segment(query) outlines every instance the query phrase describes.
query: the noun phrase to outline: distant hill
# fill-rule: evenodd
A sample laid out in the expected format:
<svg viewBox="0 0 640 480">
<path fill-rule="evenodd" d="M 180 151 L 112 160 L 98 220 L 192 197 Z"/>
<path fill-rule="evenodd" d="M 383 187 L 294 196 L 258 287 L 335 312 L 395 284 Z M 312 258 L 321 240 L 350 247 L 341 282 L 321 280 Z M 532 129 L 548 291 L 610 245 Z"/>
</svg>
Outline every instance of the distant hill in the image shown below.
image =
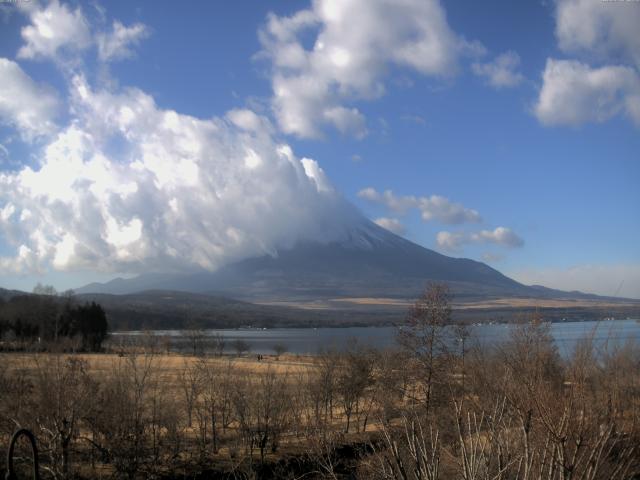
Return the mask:
<svg viewBox="0 0 640 480">
<path fill-rule="evenodd" d="M 10 290 L 2 288 L 0 288 L 0 300 L 5 301 L 7 301 L 12 298 L 19 295 L 27 295 L 27 293 L 25 292 L 20 291 L 16 290 Z"/>
<path fill-rule="evenodd" d="M 258 327 L 262 328 L 291 327 L 348 326 L 398 323 L 404 316 L 404 311 L 382 309 L 377 311 L 323 310 L 309 310 L 292 307 L 263 305 L 258 305 L 223 297 L 175 291 L 152 290 L 131 294 L 120 295 L 102 294 L 83 294 L 76 296 L 79 301 L 94 301 L 102 305 L 107 312 L 112 329 L 119 330 L 161 329 L 184 329 L 196 326 L 200 328 L 229 328 Z"/>
<path fill-rule="evenodd" d="M 265 328 L 286 327 L 307 327 L 389 325 L 402 323 L 406 317 L 408 306 L 412 301 L 408 299 L 406 304 L 388 305 L 364 305 L 335 302 L 320 308 L 299 308 L 290 306 L 253 304 L 224 297 L 176 291 L 154 290 L 122 295 L 100 294 L 80 294 L 77 298 L 80 302 L 95 301 L 105 307 L 112 330 L 169 329 L 183 329 L 195 326 L 202 328 L 230 328 L 253 327 Z M 628 316 L 640 318 L 640 303 L 609 303 L 594 301 L 573 302 L 535 301 L 523 305 L 514 300 L 514 305 L 504 304 L 480 303 L 472 308 L 467 304 L 454 303 L 453 320 L 468 322 L 490 321 L 513 322 L 524 314 L 536 312 L 548 320 L 571 320 L 600 319 L 606 317 L 624 318 Z"/>
</svg>

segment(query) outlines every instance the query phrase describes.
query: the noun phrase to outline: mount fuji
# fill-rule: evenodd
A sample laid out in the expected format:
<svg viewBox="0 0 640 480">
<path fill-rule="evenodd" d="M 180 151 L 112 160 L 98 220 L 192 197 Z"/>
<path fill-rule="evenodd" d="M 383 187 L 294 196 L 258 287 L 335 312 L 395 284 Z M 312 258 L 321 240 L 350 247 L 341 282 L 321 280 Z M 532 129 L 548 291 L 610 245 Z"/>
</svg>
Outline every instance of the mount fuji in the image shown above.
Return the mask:
<svg viewBox="0 0 640 480">
<path fill-rule="evenodd" d="M 383 228 L 362 216 L 329 241 L 300 241 L 291 247 L 279 249 L 272 253 L 245 259 L 228 264 L 215 271 L 184 274 L 147 273 L 128 279 L 118 278 L 106 283 L 92 283 L 76 290 L 77 293 L 129 294 L 149 290 L 165 290 L 224 295 L 249 301 L 301 301 L 350 297 L 385 297 L 408 298 L 415 297 L 429 281 L 447 282 L 457 298 L 472 298 L 518 296 L 549 296 L 548 292 L 521 284 L 483 263 L 469 259 L 449 257 L 418 245 Z"/>
</svg>

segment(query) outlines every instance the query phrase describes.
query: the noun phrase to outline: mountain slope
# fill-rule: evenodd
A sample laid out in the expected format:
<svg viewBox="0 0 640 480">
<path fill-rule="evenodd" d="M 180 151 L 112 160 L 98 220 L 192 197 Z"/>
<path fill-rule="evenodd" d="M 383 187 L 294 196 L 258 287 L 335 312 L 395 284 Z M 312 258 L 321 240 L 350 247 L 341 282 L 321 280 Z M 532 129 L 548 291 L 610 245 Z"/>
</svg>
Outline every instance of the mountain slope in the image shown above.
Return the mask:
<svg viewBox="0 0 640 480">
<path fill-rule="evenodd" d="M 281 249 L 276 254 L 247 259 L 227 265 L 216 271 L 183 275 L 171 274 L 146 274 L 130 279 L 119 278 L 104 284 L 91 284 L 77 290 L 78 293 L 98 293 L 125 294 L 154 289 L 182 291 L 198 293 L 216 293 L 254 301 L 372 296 L 413 297 L 422 289 L 427 281 L 444 281 L 449 283 L 457 297 L 507 296 L 536 294 L 536 290 L 518 283 L 483 263 L 467 259 L 452 258 L 427 249 L 385 230 L 367 219 L 361 218 L 355 225 L 345 231 L 341 237 L 329 243 L 304 242 L 288 249 Z"/>
<path fill-rule="evenodd" d="M 25 292 L 24 292 L 16 290 L 10 290 L 2 288 L 0 288 L 0 302 L 5 301 L 7 301 L 16 296 L 25 295 L 29 295 Z"/>
</svg>

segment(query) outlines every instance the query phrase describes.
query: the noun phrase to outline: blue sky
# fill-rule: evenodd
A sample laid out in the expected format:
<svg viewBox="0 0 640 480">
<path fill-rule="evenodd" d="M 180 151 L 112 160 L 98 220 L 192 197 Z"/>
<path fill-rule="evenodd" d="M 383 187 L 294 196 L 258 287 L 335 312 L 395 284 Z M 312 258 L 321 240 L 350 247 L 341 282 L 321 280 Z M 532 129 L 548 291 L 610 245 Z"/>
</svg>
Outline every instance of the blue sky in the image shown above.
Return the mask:
<svg viewBox="0 0 640 480">
<path fill-rule="evenodd" d="M 21 2 L 0 4 L 0 77 L 4 92 L 0 97 L 0 286 L 29 289 L 39 280 L 67 289 L 92 280 L 186 266 L 211 269 L 226 261 L 271 250 L 311 233 L 310 218 L 331 218 L 343 198 L 357 206 L 366 216 L 422 245 L 450 255 L 479 259 L 523 282 L 640 298 L 640 44 L 635 29 L 640 21 L 640 3 L 590 0 L 461 2 L 405 1 L 307 2 L 107 2 Z M 56 157 L 73 151 L 78 153 L 75 163 Z M 157 140 L 169 131 L 173 141 Z M 132 112 L 134 127 L 122 112 Z M 280 153 L 286 143 L 292 156 Z"/>
</svg>

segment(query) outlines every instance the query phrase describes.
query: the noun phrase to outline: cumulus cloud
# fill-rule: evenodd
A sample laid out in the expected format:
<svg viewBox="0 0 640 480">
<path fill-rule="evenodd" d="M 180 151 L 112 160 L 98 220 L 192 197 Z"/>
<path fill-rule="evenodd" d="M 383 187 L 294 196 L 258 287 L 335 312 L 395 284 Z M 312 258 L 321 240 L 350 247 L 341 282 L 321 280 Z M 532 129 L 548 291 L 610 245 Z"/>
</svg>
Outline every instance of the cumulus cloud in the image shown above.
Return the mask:
<svg viewBox="0 0 640 480">
<path fill-rule="evenodd" d="M 509 276 L 524 284 L 536 284 L 568 291 L 578 290 L 583 292 L 609 296 L 615 296 L 640 299 L 640 264 L 586 264 L 563 268 L 553 268 L 513 271 L 508 273 Z"/>
<path fill-rule="evenodd" d="M 18 58 L 29 59 L 69 59 L 73 55 L 83 52 L 92 47 L 96 46 L 99 59 L 103 62 L 111 62 L 133 57 L 134 53 L 133 48 L 150 35 L 149 28 L 140 22 L 127 26 L 118 21 L 114 21 L 110 31 L 102 31 L 92 34 L 92 27 L 79 6 L 74 11 L 67 5 L 57 0 L 53 0 L 43 7 L 35 3 L 20 2 L 20 8 L 29 16 L 30 24 L 24 27 L 21 32 L 25 44 L 18 50 Z"/>
<path fill-rule="evenodd" d="M 94 45 L 100 61 L 107 62 L 132 56 L 132 49 L 149 31 L 141 24 L 126 26 L 116 20 L 111 31 L 90 36 L 89 25 L 79 8 L 74 10 L 54 0 L 43 7 L 34 3 L 23 7 L 31 23 L 21 31 L 26 44 L 20 49 L 20 57 L 50 59 L 66 70 L 68 123 L 57 125 L 53 119 L 60 102 L 56 94 L 31 80 L 14 61 L 0 59 L 0 77 L 4 84 L 0 96 L 0 120 L 27 137 L 48 134 L 29 166 L 17 164 L 12 171 L 0 171 L 0 233 L 4 249 L 14 252 L 0 258 L 0 273 L 88 270 L 129 274 L 152 271 L 210 270 L 240 258 L 273 253 L 303 240 L 328 241 L 343 239 L 361 215 L 337 193 L 315 160 L 296 156 L 291 147 L 278 138 L 270 120 L 249 109 L 233 109 L 222 116 L 203 119 L 158 107 L 153 97 L 136 88 L 119 88 L 117 82 L 99 88 L 90 83 L 82 72 L 85 62 L 74 62 L 74 68 L 67 69 L 64 61 Z M 351 134 L 357 127 L 358 112 L 336 104 L 325 113 L 337 127 Z"/>
<path fill-rule="evenodd" d="M 56 129 L 54 120 L 59 107 L 58 95 L 49 87 L 37 84 L 31 77 L 27 75 L 17 63 L 5 58 L 0 58 L 0 82 L 3 86 L 0 90 L 0 121 L 17 129 L 24 140 L 30 140 L 38 136 L 52 133 Z"/>
<path fill-rule="evenodd" d="M 443 223 L 449 224 L 470 223 L 476 223 L 482 221 L 479 213 L 475 210 L 467 208 L 458 203 L 453 203 L 443 196 L 435 195 L 428 197 L 419 197 L 418 202 L 418 208 L 421 212 L 421 216 L 424 221 L 429 221 L 435 219 Z"/>
<path fill-rule="evenodd" d="M 440 77 L 454 74 L 460 54 L 477 51 L 478 45 L 466 42 L 452 31 L 447 22 L 445 12 L 438 0 L 406 0 L 399 2 L 384 0 L 316 0 L 310 9 L 301 10 L 291 16 L 278 16 L 271 14 L 259 35 L 263 49 L 260 55 L 269 59 L 272 67 L 273 109 L 279 125 L 284 132 L 302 137 L 319 137 L 324 126 L 329 125 L 344 133 L 362 137 L 367 133 L 365 118 L 359 110 L 348 103 L 380 97 L 385 92 L 384 75 L 390 66 L 395 65 L 423 75 Z M 303 41 L 310 34 L 314 40 L 309 49 Z"/>
<path fill-rule="evenodd" d="M 210 269 L 239 258 L 270 253 L 304 239 L 328 241 L 344 234 L 356 214 L 335 191 L 317 163 L 311 159 L 297 157 L 289 146 L 278 141 L 265 126 L 269 121 L 249 111 L 232 111 L 224 118 L 202 119 L 159 108 L 152 97 L 139 89 L 131 88 L 113 91 L 93 88 L 82 75 L 77 75 L 72 80 L 69 93 L 73 117 L 68 125 L 60 130 L 44 148 L 37 167 L 24 167 L 18 171 L 0 173 L 0 231 L 6 243 L 15 248 L 15 255 L 0 259 L 0 271 L 5 273 L 80 269 L 127 272 Z"/>
<path fill-rule="evenodd" d="M 460 232 L 454 232 L 442 231 L 437 233 L 436 238 L 436 242 L 439 248 L 446 251 L 451 252 L 455 252 L 460 251 L 462 246 L 468 239 L 464 233 Z"/>
<path fill-rule="evenodd" d="M 21 34 L 25 42 L 18 52 L 18 57 L 30 59 L 41 58 L 54 58 L 61 50 L 78 51 L 90 47 L 91 39 L 88 23 L 79 7 L 72 11 L 66 4 L 62 4 L 57 0 L 53 0 L 43 9 L 32 8 L 28 11 L 31 23 L 22 29 Z"/>
<path fill-rule="evenodd" d="M 130 26 L 126 26 L 118 21 L 113 21 L 112 32 L 102 33 L 98 34 L 96 38 L 99 58 L 103 61 L 114 61 L 133 57 L 134 53 L 132 47 L 138 45 L 141 41 L 149 36 L 149 29 L 143 23 L 136 23 Z"/>
<path fill-rule="evenodd" d="M 366 118 L 355 108 L 347 108 L 339 106 L 331 107 L 324 110 L 324 118 L 336 128 L 340 133 L 351 135 L 357 138 L 363 138 L 367 135 Z"/>
<path fill-rule="evenodd" d="M 509 228 L 500 226 L 491 231 L 492 230 L 484 230 L 471 234 L 470 240 L 477 243 L 491 243 L 511 247 L 520 247 L 524 245 L 524 240 Z"/>
<path fill-rule="evenodd" d="M 394 194 L 391 190 L 387 190 L 381 193 L 370 187 L 361 190 L 358 194 L 359 197 L 374 203 L 382 204 L 391 210 L 399 214 L 406 214 L 409 209 L 417 209 L 420 213 L 421 217 L 425 222 L 435 220 L 447 224 L 476 223 L 481 221 L 481 215 L 475 210 L 467 208 L 458 203 L 454 203 L 445 197 L 437 195 L 425 196 L 420 197 L 414 196 L 399 196 Z"/>
<path fill-rule="evenodd" d="M 560 60 L 548 59 L 543 76 L 543 84 L 534 111 L 537 118 L 546 125 L 578 125 L 588 122 L 603 122 L 618 114 L 624 113 L 640 126 L 640 76 L 633 68 L 622 66 L 609 66 L 593 68 L 586 64 L 573 60 Z"/>
<path fill-rule="evenodd" d="M 556 11 L 556 35 L 559 46 L 564 52 L 581 54 L 601 60 L 630 63 L 640 67 L 640 36 L 637 29 L 640 24 L 640 8 L 633 2 L 605 2 L 589 0 L 558 0 Z"/>
<path fill-rule="evenodd" d="M 381 204 L 393 211 L 400 214 L 406 214 L 410 208 L 417 207 L 418 203 L 418 198 L 414 196 L 396 196 L 391 190 L 387 190 L 381 193 L 371 187 L 367 187 L 358 192 L 359 197 L 368 201 Z"/>
<path fill-rule="evenodd" d="M 274 130 L 270 120 L 263 116 L 257 114 L 253 111 L 249 109 L 232 109 L 226 113 L 225 118 L 238 128 L 253 133 L 258 133 L 263 132 L 273 134 Z"/>
<path fill-rule="evenodd" d="M 405 227 L 399 219 L 395 218 L 383 217 L 379 217 L 374 222 L 378 225 L 390 231 L 399 235 L 403 235 L 405 232 Z"/>
<path fill-rule="evenodd" d="M 523 75 L 517 71 L 520 64 L 520 57 L 515 51 L 508 51 L 496 57 L 493 61 L 485 63 L 476 62 L 472 64 L 472 71 L 477 75 L 484 78 L 489 85 L 499 89 L 501 88 L 514 87 L 521 83 L 524 79 Z"/>
<path fill-rule="evenodd" d="M 563 60 L 548 58 L 542 77 L 543 83 L 533 111 L 540 122 L 546 125 L 579 125 L 589 122 L 604 122 L 619 114 L 624 114 L 640 127 L 640 37 L 637 32 L 640 21 L 640 9 L 632 2 L 601 2 L 589 0 L 557 0 L 556 5 L 556 34 L 559 48 L 566 53 L 575 55 L 579 58 Z"/>
<path fill-rule="evenodd" d="M 478 232 L 467 233 L 465 232 L 454 232 L 442 231 L 437 234 L 436 238 L 436 242 L 439 248 L 446 251 L 455 252 L 460 251 L 465 244 L 494 244 L 512 248 L 521 247 L 524 245 L 524 240 L 509 228 L 500 226 L 492 230 L 482 230 Z"/>
</svg>

